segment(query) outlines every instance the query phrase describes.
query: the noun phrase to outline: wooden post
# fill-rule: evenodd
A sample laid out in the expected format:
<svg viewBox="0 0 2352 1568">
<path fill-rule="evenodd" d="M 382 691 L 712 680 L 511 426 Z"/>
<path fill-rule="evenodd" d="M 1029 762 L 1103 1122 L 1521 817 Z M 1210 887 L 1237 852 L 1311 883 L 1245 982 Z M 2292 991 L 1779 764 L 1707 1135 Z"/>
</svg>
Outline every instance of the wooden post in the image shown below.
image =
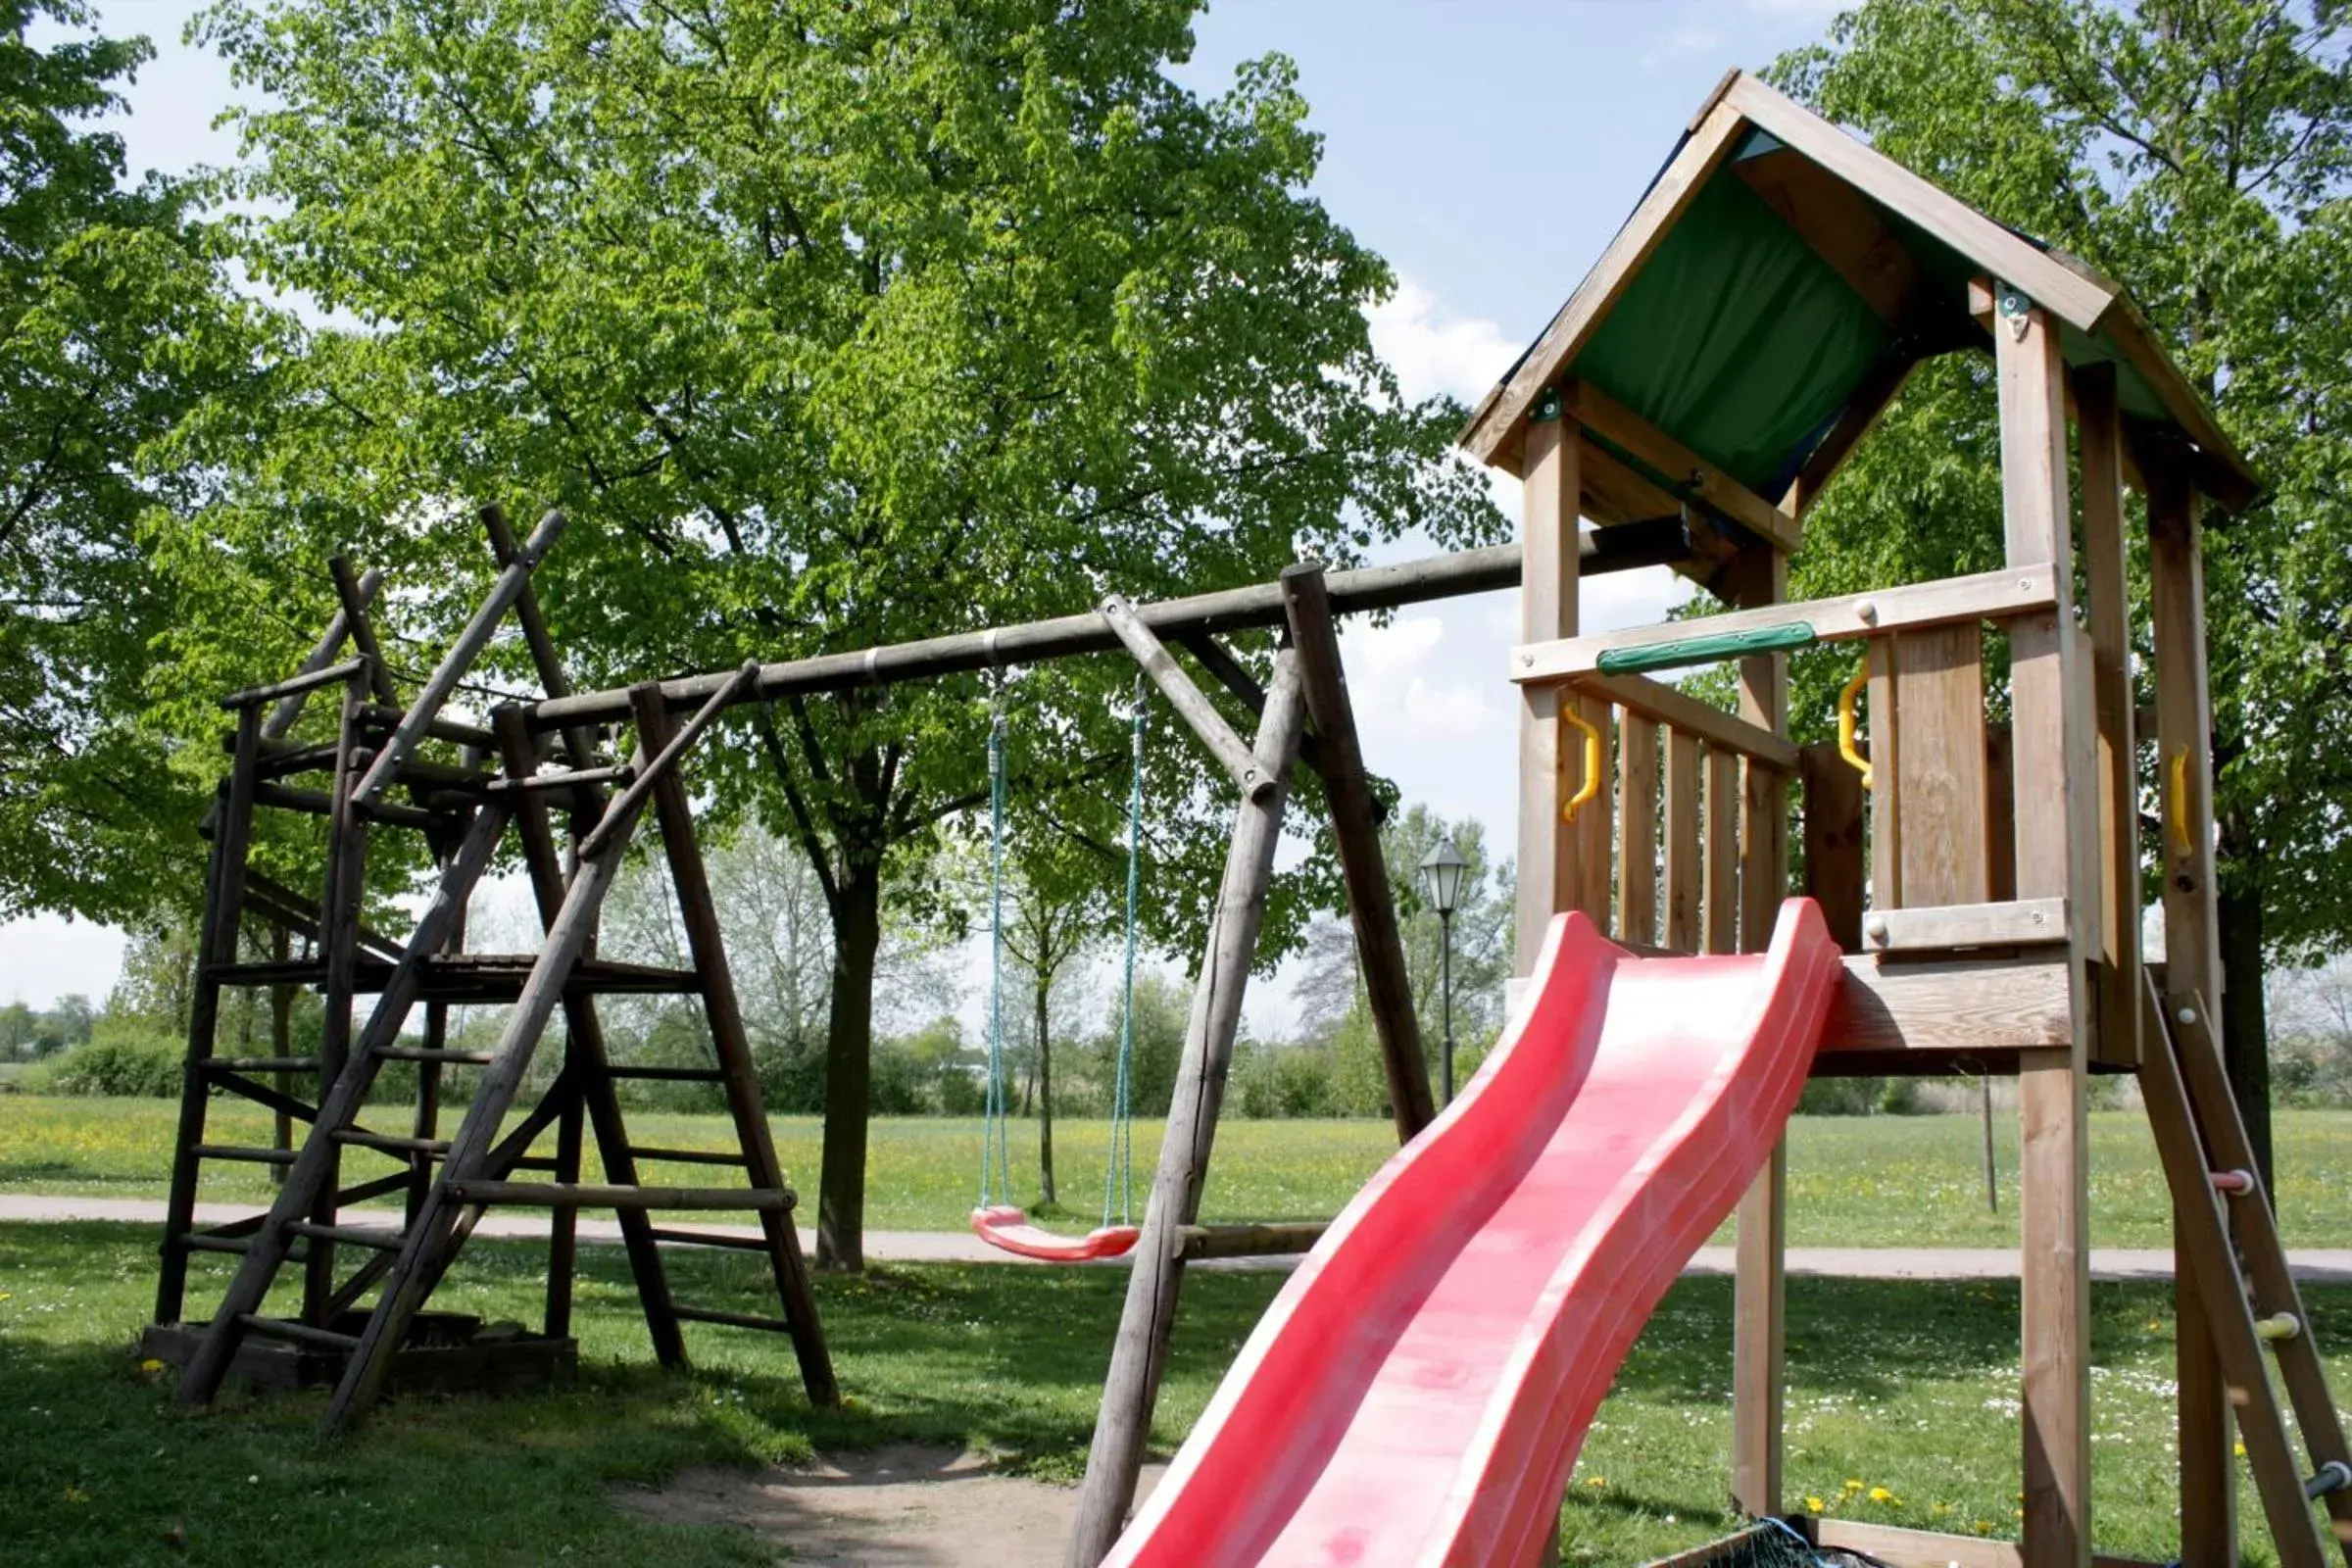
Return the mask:
<svg viewBox="0 0 2352 1568">
<path fill-rule="evenodd" d="M 1867 640 L 1868 679 L 1867 692 L 1869 736 L 1867 754 L 1872 775 L 1867 804 L 1870 821 L 1868 905 L 1873 910 L 1900 907 L 1906 903 L 1902 886 L 1901 821 L 1899 816 L 1902 739 L 1897 707 L 1895 637 L 1879 635 Z"/>
<path fill-rule="evenodd" d="M 2140 943 L 2140 883 L 2135 716 L 2129 665 L 2130 618 L 2124 537 L 2123 437 L 2114 366 L 2101 364 L 2074 371 L 2085 576 L 2096 725 L 2100 858 L 2100 970 L 2094 1046 L 2099 1059 L 2117 1065 L 2136 1065 L 2138 1052 Z"/>
<path fill-rule="evenodd" d="M 1562 823 L 1563 768 L 1574 765 L 1562 734 L 1561 704 L 1578 699 L 1556 684 L 1521 686 L 1519 801 L 1514 975 L 1531 975 L 1552 916 L 1577 905 L 1579 889 L 1578 838 Z M 1578 631 L 1580 439 L 1575 425 L 1561 416 L 1560 406 L 1573 389 L 1564 388 L 1540 399 L 1525 434 L 1520 641 L 1530 643 L 1574 636 Z"/>
<path fill-rule="evenodd" d="M 1864 800 L 1860 774 L 1845 761 L 1834 742 L 1804 747 L 1801 763 L 1804 782 L 1805 893 L 1819 902 L 1831 933 L 1844 953 L 1862 952 L 1861 929 L 1865 890 Z"/>
<path fill-rule="evenodd" d="M 328 848 L 321 906 L 320 956 L 325 972 L 324 1006 L 318 1054 L 319 1080 L 322 1086 L 337 1082 L 349 1059 L 357 993 L 358 938 L 365 889 L 367 827 L 357 789 L 365 762 L 359 745 L 363 685 L 357 674 L 346 684 L 328 826 Z M 302 1316 L 312 1326 L 325 1328 L 327 1305 L 334 1294 L 334 1246 L 325 1238 L 313 1236 L 306 1247 Z M 341 1151 L 327 1139 L 323 1172 L 308 1218 L 315 1225 L 331 1226 L 336 1218 Z M 355 627 L 366 623 L 355 616 Z"/>
<path fill-rule="evenodd" d="M 219 797 L 190 1016 L 188 1042 L 154 1319 L 159 1324 L 179 1323 L 183 1312 L 187 1264 L 186 1237 L 193 1226 L 199 1169 L 197 1150 L 203 1143 L 211 1085 L 205 1074 L 217 1032 L 220 985 L 214 971 L 220 965 L 234 962 L 241 919 L 262 724 L 259 706 L 248 705 L 238 710 L 230 774 Z"/>
<path fill-rule="evenodd" d="M 1099 611 L 1142 669 L 1196 736 L 1200 738 L 1246 795 L 1256 796 L 1273 787 L 1274 782 L 1264 777 L 1250 747 L 1232 730 L 1219 710 L 1182 669 L 1157 637 L 1121 596 L 1105 595 Z"/>
<path fill-rule="evenodd" d="M 1369 1006 L 1380 1048 L 1399 1142 L 1407 1142 L 1427 1126 L 1435 1114 L 1423 1044 L 1410 991 L 1393 893 L 1381 845 L 1374 801 L 1367 781 L 1322 566 L 1316 563 L 1286 567 L 1281 576 L 1306 706 L 1320 740 L 1322 770 Z"/>
<path fill-rule="evenodd" d="M 2210 749 L 2211 717 L 2197 497 L 2185 479 L 2151 455 L 2142 455 L 2149 526 L 2149 562 L 2157 705 L 2157 781 L 2167 991 L 2216 999 L 2222 977 L 2213 875 Z M 2189 1269 L 2176 1270 L 2177 1366 L 2182 1568 L 2233 1568 L 2238 1559 L 2233 1453 L 2233 1418 L 2200 1286 Z M 2205 1017 L 2218 1039 L 2223 1014 L 2209 1007 Z M 2140 1049 L 2152 1053 L 2163 1043 L 2142 1035 Z M 2184 1245 L 2176 1218 L 2176 1250 Z"/>
<path fill-rule="evenodd" d="M 731 974 L 685 787 L 673 767 L 655 782 L 654 803 L 717 1060 L 723 1074 L 730 1113 L 753 1188 L 785 1191 L 785 1177 L 762 1107 L 751 1047 Z M 805 1389 L 813 1405 L 838 1405 L 839 1392 L 819 1322 L 814 1296 L 794 1221 L 782 1208 L 760 1212 L 766 1253 L 791 1333 Z M 639 687 L 633 697 L 640 736 L 647 752 L 661 753 L 673 736 L 657 682 Z"/>
<path fill-rule="evenodd" d="M 2016 837 L 2016 893 L 2022 899 L 2056 897 L 2070 900 L 2071 1045 L 2020 1054 L 2024 1491 L 2023 1568 L 2086 1568 L 2090 1560 L 2086 1127 L 2082 1093 L 2088 1029 L 2081 911 L 2094 884 L 2076 869 L 2096 845 L 2096 781 L 2070 775 L 2070 727 L 2093 723 L 2092 714 L 2069 710 L 2082 691 L 2071 604 L 2073 580 L 2062 361 L 2057 321 L 2003 284 L 1992 328 L 1996 354 L 2007 560 L 2011 565 L 2051 564 L 2057 607 L 2011 621 L 2014 777 L 2020 809 Z"/>
<path fill-rule="evenodd" d="M 1736 1240 L 1732 1496 L 1741 1512 L 1761 1518 L 1783 1511 L 1788 1144 L 1785 1132 L 1739 1206 Z M 1740 841 L 1739 951 L 1751 953 L 1768 951 L 1788 883 L 1788 776 L 1744 760 Z M 1788 674 L 1786 654 L 1743 659 L 1739 668 L 1740 716 L 1782 735 L 1788 729 Z M 1732 580 L 1735 602 L 1743 609 L 1778 603 L 1787 598 L 1788 559 L 1776 549 L 1752 547 L 1735 563 Z"/>
<path fill-rule="evenodd" d="M 1717 747 L 1709 747 L 1705 756 L 1705 842 L 1702 877 L 1703 897 L 1702 947 L 1708 954 L 1730 954 L 1738 951 L 1737 928 L 1740 850 L 1737 833 L 1742 807 L 1738 755 Z"/>
<path fill-rule="evenodd" d="M 1065 1564 L 1069 1568 L 1096 1568 L 1124 1528 L 1146 1446 L 1183 1276 L 1183 1230 L 1195 1223 L 1248 979 L 1260 927 L 1292 765 L 1296 760 L 1304 708 L 1298 658 L 1287 648 L 1278 658 L 1266 710 L 1256 735 L 1255 757 L 1277 787 L 1265 796 L 1244 798 L 1220 887 L 1143 1233 L 1138 1243 Z"/>
</svg>

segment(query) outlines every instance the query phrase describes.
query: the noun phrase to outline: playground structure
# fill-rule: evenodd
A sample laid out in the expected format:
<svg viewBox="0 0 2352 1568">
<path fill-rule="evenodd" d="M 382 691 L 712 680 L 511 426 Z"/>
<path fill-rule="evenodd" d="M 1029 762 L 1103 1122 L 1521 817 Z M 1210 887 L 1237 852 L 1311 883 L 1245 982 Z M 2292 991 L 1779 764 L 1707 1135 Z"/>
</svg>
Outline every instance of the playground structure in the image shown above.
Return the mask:
<svg viewBox="0 0 2352 1568">
<path fill-rule="evenodd" d="M 2091 1071 L 2136 1072 L 2175 1202 L 2180 1249 L 2181 1557 L 2186 1568 L 2234 1565 L 2233 1420 L 2284 1568 L 2320 1568 L 2314 1499 L 2352 1561 L 2352 1465 L 2221 1063 L 2199 499 L 2242 507 L 2258 484 L 2117 286 L 1978 215 L 1748 76 L 1723 82 L 1591 275 L 1465 428 L 1463 447 L 1526 484 L 1519 545 L 1329 576 L 1311 563 L 1246 588 L 602 692 L 568 692 L 527 582 L 560 520 L 517 549 L 491 514 L 499 585 L 419 694 L 400 705 L 367 634 L 367 583 L 337 570 L 345 610 L 301 676 L 229 699 L 238 726 L 220 802 L 155 1345 L 187 1359 L 182 1397 L 202 1403 L 261 1338 L 321 1356 L 341 1380 L 327 1420 L 348 1425 L 410 1364 L 432 1380 L 417 1315 L 485 1205 L 532 1202 L 556 1211 L 542 1361 L 566 1355 L 573 1213 L 617 1210 L 660 1358 L 683 1361 L 680 1319 L 787 1331 L 812 1400 L 835 1396 L 783 1183 L 758 1103 L 677 764 L 730 705 L 1126 650 L 1231 780 L 1240 800 L 1067 1560 L 1152 1560 L 1158 1535 L 1208 1501 L 1211 1536 L 1247 1513 L 1268 1547 L 1233 1560 L 1329 1560 L 1270 1545 L 1324 1474 L 1385 1497 L 1383 1471 L 1347 1468 L 1367 1412 L 1409 1432 L 1450 1374 L 1396 1384 L 1402 1406 L 1332 1396 L 1342 1366 L 1301 1374 L 1319 1425 L 1280 1435 L 1294 1470 L 1231 1466 L 1219 1443 L 1260 1377 L 1335 1322 L 1317 1282 L 1343 1278 L 1380 1324 L 1355 1348 L 1382 1357 L 1412 1342 L 1415 1291 L 1479 1262 L 1474 1244 L 1547 1166 L 1535 1147 L 1577 1132 L 1579 1085 L 1637 1083 L 1648 1046 L 1691 1056 L 1643 1101 L 1659 1150 L 1686 1148 L 1685 1119 L 1712 1117 L 1726 1152 L 1664 1183 L 1637 1161 L 1556 1217 L 1559 1268 L 1585 1268 L 1630 1197 L 1675 1206 L 1606 1332 L 1551 1337 L 1586 1306 L 1574 1271 L 1539 1281 L 1543 1313 L 1459 1331 L 1472 1351 L 1520 1357 L 1472 1415 L 1514 1432 L 1555 1404 L 1500 1502 L 1441 1444 L 1410 1454 L 1423 1510 L 1360 1561 L 1531 1562 L 1542 1554 L 1590 1404 L 1687 1251 L 1736 1200 L 1740 1220 L 1732 1495 L 1746 1514 L 1781 1516 L 1786 1150 L 1775 1141 L 1804 1073 L 2015 1073 L 2023 1111 L 2023 1543 L 2016 1544 L 1818 1519 L 1816 1538 L 1898 1564 L 2090 1568 L 2085 1086 Z M 1508 1043 L 1437 1128 L 1350 705 L 1335 617 L 1516 584 L 1522 595 L 1518 1002 Z M 1200 1226 L 1198 1208 L 1292 777 L 1304 764 L 1323 780 L 1403 1152 L 1333 1227 Z M 2005 522 L 2002 569 L 1806 603 L 1784 603 L 1807 510 L 1923 358 L 1987 351 L 1998 389 Z M 593 1016 L 598 991 L 667 988 L 702 996 L 741 1142 L 746 1188 L 649 1189 L 623 1128 Z M 1188 1260 L 1310 1250 L 1161 1492 L 1122 1543 Z M 784 1315 L 773 1320 L 676 1307 L 662 1283 L 660 1247 L 718 1239 L 654 1227 L 651 1210 L 730 1206 L 759 1211 Z M 633 826 L 652 806 L 693 940 L 692 972 L 649 972 L 593 957 L 597 908 Z M 1837 640 L 1867 656 L 1868 752 L 1788 739 L 1787 653 Z M 222 985 L 320 985 L 328 1030 L 318 1058 L 222 1058 L 212 1040 Z M 1694 622 L 1579 637 L 1578 584 L 1588 572 L 1668 564 L 1736 608 Z M 510 824 L 517 830 L 547 931 L 540 953 L 491 960 L 459 952 L 466 898 Z M 406 944 L 365 931 L 358 908 L 367 834 L 385 824 L 423 829 L 446 870 Z M 520 620 L 548 696 L 466 727 L 439 710 L 508 612 Z M 331 854 L 317 902 L 249 872 L 246 834 L 261 806 L 325 813 Z M 2146 498 L 2157 701 L 2150 766 L 2130 683 L 2125 484 Z M 271 1213 L 242 1227 L 196 1229 L 197 1172 L 216 1157 L 287 1165 Z M 213 1089 L 241 1093 L 311 1126 L 298 1152 L 207 1146 L 203 1110 Z M 1696 976 L 1754 988 L 1716 1027 L 1651 1025 L 1642 1004 Z M 1473 1121 L 1530 1152 L 1451 1221 L 1423 1171 L 1475 1180 Z M 434 1008 L 477 996 L 515 1004 L 498 1049 L 478 1058 L 444 1050 Z M 419 1065 L 416 1128 L 405 1138 L 361 1127 L 368 1082 L 392 1059 Z M 2166 941 L 2159 963 L 2139 952 L 2140 803 L 2158 802 Z M 544 1026 L 564 1009 L 564 1071 L 514 1134 L 498 1136 Z M 187 1255 L 198 1250 L 240 1252 L 239 1272 L 208 1325 L 181 1324 Z M 274 745 L 286 702 L 340 685 L 345 706 L 332 747 Z M 1737 659 L 1740 711 L 1716 709 L 1649 674 Z M 248 912 L 316 945 L 303 964 L 236 961 Z M 437 1137 L 439 1067 L 483 1069 L 457 1135 Z M 1263 687 L 1217 638 L 1267 627 L 1283 634 Z M 339 1152 L 355 1145 L 408 1160 L 397 1175 L 339 1188 Z M 343 1224 L 337 1207 L 400 1191 L 409 1206 L 396 1232 Z M 271 1281 L 297 1249 L 306 1267 L 298 1316 L 263 1314 Z M 1986 719 L 1986 638 L 2007 652 L 2008 725 Z M 1784 907 L 1792 832 L 1818 912 Z M 315 1103 L 252 1075 L 318 1072 Z M 275 782 L 300 767 L 328 770 L 332 788 L 304 795 Z M 608 1183 L 579 1180 L 584 1127 L 596 1136 Z M 634 760 L 609 760 L 603 729 L 635 725 Z M 352 998 L 371 987 L 384 999 L 355 1042 Z M 1169 654 L 1172 643 L 1231 698 L 1215 703 Z M 347 1282 L 331 1272 L 340 1246 L 375 1254 Z M 398 1043 L 417 1001 L 427 1004 L 425 1047 Z M 1527 1376 L 1534 1333 L 1562 1376 Z M 1506 1070 L 1546 1092 L 1488 1096 Z M 549 810 L 569 809 L 568 869 Z"/>
</svg>

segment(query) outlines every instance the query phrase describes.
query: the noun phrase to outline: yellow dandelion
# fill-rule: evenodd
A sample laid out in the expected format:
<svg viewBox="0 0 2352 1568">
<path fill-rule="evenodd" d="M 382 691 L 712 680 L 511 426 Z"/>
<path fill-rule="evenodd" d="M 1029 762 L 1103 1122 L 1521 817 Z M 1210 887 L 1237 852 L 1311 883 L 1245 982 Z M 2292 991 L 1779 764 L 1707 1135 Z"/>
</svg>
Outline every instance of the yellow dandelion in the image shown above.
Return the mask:
<svg viewBox="0 0 2352 1568">
<path fill-rule="evenodd" d="M 2160 1332 L 2163 1326 L 2162 1320 L 2152 1319 L 2146 1325 L 2148 1332 Z"/>
<path fill-rule="evenodd" d="M 140 1372 L 147 1375 L 154 1375 L 164 1370 L 166 1363 L 160 1359 L 154 1358 L 146 1358 L 139 1363 Z"/>
<path fill-rule="evenodd" d="M 64 1492 L 64 1501 L 73 1504 L 85 1504 L 91 1500 L 88 1494 L 75 1486 L 69 1485 Z"/>
<path fill-rule="evenodd" d="M 1848 1478 L 1843 1484 L 1843 1490 L 1848 1493 L 1858 1493 L 1864 1490 L 1864 1484 L 1860 1479 Z"/>
<path fill-rule="evenodd" d="M 1934 1504 L 1933 1513 L 1939 1515 L 1950 1512 L 1952 1507 L 1951 1503 L 1939 1501 Z"/>
<path fill-rule="evenodd" d="M 1605 1479 L 1599 1476 L 1593 1476 L 1587 1479 L 1585 1485 L 1590 1489 L 1598 1490 L 1604 1488 L 1606 1484 Z"/>
<path fill-rule="evenodd" d="M 1869 1501 L 1899 1506 L 1899 1498 L 1888 1489 L 1883 1486 L 1873 1486 L 1868 1493 Z"/>
<path fill-rule="evenodd" d="M 1992 1528 L 1990 1522 L 1983 1520 L 1976 1520 L 1974 1526 L 1975 1532 L 1981 1536 L 1989 1535 Z"/>
<path fill-rule="evenodd" d="M 2245 1457 L 2247 1451 L 2242 1442 L 2238 1442 L 2233 1445 L 2234 1452 L 2237 1457 Z"/>
<path fill-rule="evenodd" d="M 1825 1503 L 1823 1498 L 1817 1495 L 1808 1494 L 1804 1499 L 1805 1506 L 1808 1512 L 1818 1514 L 1825 1511 Z"/>
</svg>

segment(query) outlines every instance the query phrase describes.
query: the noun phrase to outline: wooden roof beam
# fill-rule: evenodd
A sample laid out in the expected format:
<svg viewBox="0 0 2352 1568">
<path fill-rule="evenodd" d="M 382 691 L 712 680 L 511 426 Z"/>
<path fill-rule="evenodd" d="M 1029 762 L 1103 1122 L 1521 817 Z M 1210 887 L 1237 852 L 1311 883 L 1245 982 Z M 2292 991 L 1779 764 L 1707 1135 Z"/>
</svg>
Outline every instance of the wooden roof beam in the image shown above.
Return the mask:
<svg viewBox="0 0 2352 1568">
<path fill-rule="evenodd" d="M 1684 485 L 1690 501 L 1741 526 L 1785 555 L 1795 552 L 1801 541 L 1801 527 L 1796 518 L 1761 497 L 1732 475 L 1694 454 L 1671 436 L 1587 382 L 1568 389 L 1567 399 L 1572 416 L 1586 430 L 1618 448 L 1642 465 Z"/>
</svg>

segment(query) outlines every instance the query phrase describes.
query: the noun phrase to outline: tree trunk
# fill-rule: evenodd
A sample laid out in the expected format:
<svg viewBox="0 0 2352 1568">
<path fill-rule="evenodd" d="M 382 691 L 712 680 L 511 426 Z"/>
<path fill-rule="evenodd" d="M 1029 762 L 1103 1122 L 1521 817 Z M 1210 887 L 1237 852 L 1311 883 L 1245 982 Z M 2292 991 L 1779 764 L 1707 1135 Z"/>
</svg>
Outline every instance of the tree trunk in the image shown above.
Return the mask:
<svg viewBox="0 0 2352 1568">
<path fill-rule="evenodd" d="M 2265 1188 L 2277 1201 L 2272 1141 L 2269 1047 L 2265 996 L 2264 913 L 2260 892 L 2232 892 L 2232 877 L 2222 876 L 2218 904 L 2224 995 L 2221 1004 L 2225 1059 L 2231 1092 L 2238 1102 Z"/>
<path fill-rule="evenodd" d="M 831 905 L 835 956 L 829 1009 L 823 1143 L 819 1186 L 816 1267 L 853 1273 L 862 1269 L 863 1186 L 867 1149 L 874 986 L 880 936 L 881 872 L 879 862 L 849 858 Z"/>
<path fill-rule="evenodd" d="M 1036 1057 L 1041 1172 L 1040 1197 L 1042 1203 L 1051 1204 L 1056 1202 L 1053 1141 L 1052 1080 L 1049 1023 L 1050 979 L 1041 975 L 1035 989 Z"/>
</svg>

